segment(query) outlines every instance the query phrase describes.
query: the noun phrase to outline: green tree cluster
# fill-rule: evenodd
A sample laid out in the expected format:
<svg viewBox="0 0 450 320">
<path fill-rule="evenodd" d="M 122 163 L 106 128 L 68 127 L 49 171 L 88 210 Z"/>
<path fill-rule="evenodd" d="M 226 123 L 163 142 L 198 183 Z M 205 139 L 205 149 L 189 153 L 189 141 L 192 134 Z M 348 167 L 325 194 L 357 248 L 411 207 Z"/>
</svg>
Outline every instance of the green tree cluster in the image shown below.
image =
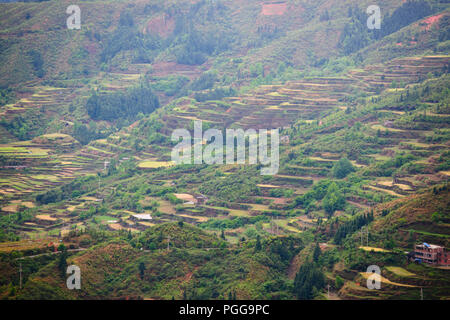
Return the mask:
<svg viewBox="0 0 450 320">
<path fill-rule="evenodd" d="M 86 108 L 90 117 L 95 120 L 106 120 L 129 119 L 135 119 L 139 113 L 148 114 L 160 107 L 158 97 L 153 92 L 151 88 L 146 85 L 142 84 L 141 85 L 134 87 L 128 89 L 124 92 L 107 93 L 103 94 L 96 92 L 89 98 L 86 104 Z"/>
</svg>

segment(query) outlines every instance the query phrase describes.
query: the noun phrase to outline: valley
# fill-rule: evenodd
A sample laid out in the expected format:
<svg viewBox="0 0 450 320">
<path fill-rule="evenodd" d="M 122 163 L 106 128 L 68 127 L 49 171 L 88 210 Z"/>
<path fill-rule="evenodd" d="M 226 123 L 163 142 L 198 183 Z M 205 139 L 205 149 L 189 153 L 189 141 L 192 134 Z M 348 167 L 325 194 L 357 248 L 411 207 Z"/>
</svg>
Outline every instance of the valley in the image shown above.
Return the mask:
<svg viewBox="0 0 450 320">
<path fill-rule="evenodd" d="M 416 244 L 426 242 L 449 248 L 450 109 L 449 94 L 448 5 L 435 1 L 409 1 L 404 5 L 385 0 L 390 15 L 401 11 L 409 20 L 388 34 L 365 34 L 362 41 L 348 31 L 359 23 L 362 4 L 325 0 L 312 4 L 306 1 L 267 2 L 255 1 L 193 1 L 184 9 L 185 1 L 156 2 L 94 1 L 85 4 L 92 9 L 107 4 L 108 11 L 101 19 L 92 11 L 85 16 L 86 29 L 69 35 L 48 12 L 66 3 L 35 3 L 1 4 L 7 10 L 0 14 L 0 82 L 5 101 L 0 108 L 0 297 L 4 299 L 249 299 L 421 299 L 449 299 L 449 269 L 415 263 L 406 257 Z M 261 165 L 173 165 L 171 132 L 181 128 L 193 133 L 195 121 L 201 121 L 204 129 L 280 129 L 280 161 L 277 175 L 260 175 Z M 69 291 L 60 270 L 65 263 L 80 266 L 84 276 L 82 291 Z M 382 266 L 381 290 L 367 289 L 367 265 Z M 5 15 L 20 17 L 21 8 L 31 16 L 15 27 Z M 16 278 L 19 258 L 26 273 L 23 289 Z M 425 8 L 430 3 L 430 12 L 422 17 L 407 5 Z M 17 53 L 25 49 L 28 63 L 20 64 Z M 47 50 L 40 50 L 39 38 L 44 38 Z M 314 38 L 299 44 L 297 36 Z M 338 29 L 339 38 L 329 32 Z M 62 42 L 50 41 L 50 34 Z M 369 233 L 363 242 L 363 228 Z M 325 284 L 333 289 L 328 296 Z"/>
</svg>

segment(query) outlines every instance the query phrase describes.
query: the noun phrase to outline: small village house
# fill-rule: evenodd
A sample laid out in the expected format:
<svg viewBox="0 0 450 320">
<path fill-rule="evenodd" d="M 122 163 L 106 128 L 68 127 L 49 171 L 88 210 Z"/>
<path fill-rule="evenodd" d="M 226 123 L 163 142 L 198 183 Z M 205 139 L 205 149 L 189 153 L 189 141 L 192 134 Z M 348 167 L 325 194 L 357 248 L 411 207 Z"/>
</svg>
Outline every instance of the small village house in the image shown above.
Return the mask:
<svg viewBox="0 0 450 320">
<path fill-rule="evenodd" d="M 433 265 L 450 266 L 450 252 L 441 246 L 424 243 L 415 245 L 414 255 L 415 261 L 427 263 Z"/>
<path fill-rule="evenodd" d="M 138 221 L 148 221 L 152 220 L 152 216 L 149 214 L 136 214 L 131 216 L 131 220 Z"/>
</svg>

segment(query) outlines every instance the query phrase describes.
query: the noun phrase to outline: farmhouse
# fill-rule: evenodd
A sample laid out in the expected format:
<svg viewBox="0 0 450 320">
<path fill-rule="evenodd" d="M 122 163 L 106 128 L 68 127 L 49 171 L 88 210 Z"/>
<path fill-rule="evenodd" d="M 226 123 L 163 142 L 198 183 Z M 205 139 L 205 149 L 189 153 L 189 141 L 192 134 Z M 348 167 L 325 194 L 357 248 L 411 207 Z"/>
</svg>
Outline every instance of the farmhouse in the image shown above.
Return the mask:
<svg viewBox="0 0 450 320">
<path fill-rule="evenodd" d="M 443 247 L 426 243 L 422 243 L 424 244 L 419 244 L 415 246 L 414 255 L 415 261 L 427 263 L 433 265 L 442 265 L 446 266 L 450 265 L 450 252 Z"/>
<path fill-rule="evenodd" d="M 206 203 L 208 200 L 208 199 L 205 195 L 199 194 L 201 195 L 197 195 L 195 198 L 197 201 L 197 203 L 202 204 Z"/>
<path fill-rule="evenodd" d="M 136 215 L 132 215 L 132 219 L 134 220 L 143 221 L 147 221 L 152 220 L 152 218 L 150 214 L 134 214 Z"/>
<path fill-rule="evenodd" d="M 192 205 L 196 205 L 198 201 L 193 195 L 187 194 L 174 194 L 175 197 L 180 200 L 184 201 L 184 204 Z"/>
</svg>

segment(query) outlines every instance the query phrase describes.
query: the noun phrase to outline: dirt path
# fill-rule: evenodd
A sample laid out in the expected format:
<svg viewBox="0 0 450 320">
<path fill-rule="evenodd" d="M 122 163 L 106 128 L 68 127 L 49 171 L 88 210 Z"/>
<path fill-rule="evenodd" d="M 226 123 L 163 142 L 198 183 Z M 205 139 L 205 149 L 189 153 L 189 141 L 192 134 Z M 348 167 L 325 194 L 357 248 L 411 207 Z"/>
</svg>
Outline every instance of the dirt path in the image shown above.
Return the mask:
<svg viewBox="0 0 450 320">
<path fill-rule="evenodd" d="M 22 260 L 28 258 L 34 258 L 46 255 L 50 255 L 57 254 L 61 253 L 61 251 L 56 251 L 58 252 L 53 252 L 45 253 L 34 255 L 21 257 L 16 259 L 17 260 Z M 70 249 L 66 251 L 68 252 L 78 252 L 88 250 L 85 248 L 81 248 L 79 249 Z"/>
<path fill-rule="evenodd" d="M 348 200 L 347 199 L 347 203 L 348 203 L 357 207 L 364 209 L 369 209 L 370 207 L 370 206 L 363 204 Z"/>
</svg>

